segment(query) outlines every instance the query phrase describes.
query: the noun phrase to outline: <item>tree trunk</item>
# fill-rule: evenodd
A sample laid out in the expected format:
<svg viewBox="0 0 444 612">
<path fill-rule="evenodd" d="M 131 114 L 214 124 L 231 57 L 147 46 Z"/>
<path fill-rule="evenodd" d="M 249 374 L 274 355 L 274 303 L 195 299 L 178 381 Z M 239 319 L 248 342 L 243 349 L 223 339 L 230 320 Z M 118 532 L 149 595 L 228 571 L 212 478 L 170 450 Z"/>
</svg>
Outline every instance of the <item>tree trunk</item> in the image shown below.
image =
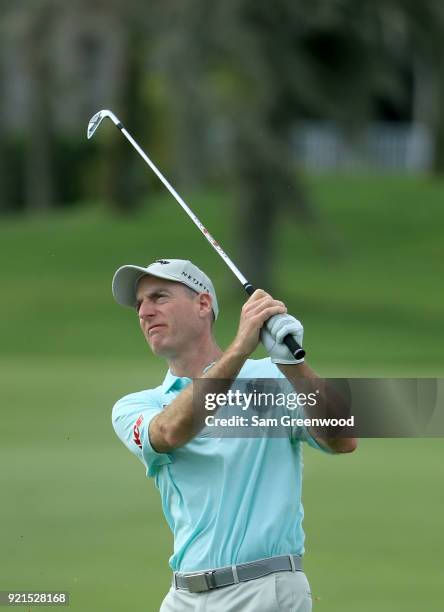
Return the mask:
<svg viewBox="0 0 444 612">
<path fill-rule="evenodd" d="M 6 146 L 6 138 L 4 126 L 5 122 L 3 104 L 3 96 L 0 96 L 0 215 L 4 214 L 10 209 L 9 200 L 9 193 L 7 182 L 7 178 L 8 174 L 6 170 L 6 161 L 7 157 Z M 3 89 L 4 83 L 4 77 L 3 72 L 1 69 L 4 66 L 0 65 L 0 89 Z"/>
<path fill-rule="evenodd" d="M 235 146 L 236 169 L 238 176 L 240 207 L 239 241 L 240 245 L 240 259 L 246 275 L 252 283 L 273 292 L 274 284 L 273 272 L 274 266 L 274 241 L 278 218 L 284 213 L 290 224 L 296 220 L 304 223 L 316 221 L 316 216 L 303 186 L 291 164 L 290 153 L 286 146 L 285 131 L 280 130 L 265 121 L 255 121 L 252 125 L 239 125 Z"/>
<path fill-rule="evenodd" d="M 433 132 L 435 136 L 434 149 L 434 162 L 433 169 L 435 174 L 442 176 L 444 173 L 444 118 L 442 112 L 438 112 L 436 116 L 436 120 Z M 444 79 L 441 71 L 437 74 L 436 103 L 439 109 L 443 109 L 444 99 Z"/>
<path fill-rule="evenodd" d="M 251 174 L 240 209 L 240 214 L 238 234 L 241 269 L 251 283 L 256 287 L 272 292 L 274 288 L 272 273 L 274 252 L 273 239 L 275 233 L 276 215 L 274 208 L 266 189 L 261 189 L 261 168 L 257 167 L 256 178 Z"/>
<path fill-rule="evenodd" d="M 47 4 L 35 11 L 30 12 L 26 44 L 26 55 L 28 70 L 29 96 L 29 108 L 25 156 L 25 208 L 30 211 L 40 212 L 50 209 L 55 203 L 53 170 L 51 157 L 52 149 L 52 141 L 50 97 L 51 90 L 48 41 L 48 32 L 51 32 L 51 21 L 52 13 L 51 8 Z"/>
<path fill-rule="evenodd" d="M 170 111 L 170 119 L 172 126 L 172 144 L 174 148 L 174 175 L 181 186 L 190 189 L 195 188 L 208 178 L 210 163 L 207 147 L 209 119 L 209 106 L 205 80 L 206 76 L 205 67 L 209 48 L 206 29 L 208 7 L 205 2 L 192 0 L 177 1 L 167 15 L 168 21 L 163 21 L 163 27 L 170 30 L 170 38 L 173 42 L 168 45 L 164 45 L 160 52 L 160 60 L 167 76 L 170 95 L 168 104 Z"/>
<path fill-rule="evenodd" d="M 105 195 L 106 200 L 115 213 L 127 215 L 135 214 L 140 205 L 143 191 L 148 183 L 143 167 L 143 163 L 126 140 L 119 133 L 114 133 L 106 146 Z M 126 23 L 122 16 L 120 23 L 125 29 L 122 36 L 123 42 L 120 51 L 120 59 L 116 77 L 117 87 L 117 107 L 123 109 L 123 113 L 120 117 L 128 131 L 135 136 L 136 140 L 143 142 L 144 127 L 147 119 L 143 114 L 140 88 L 144 81 L 143 48 L 143 40 L 135 27 Z"/>
</svg>

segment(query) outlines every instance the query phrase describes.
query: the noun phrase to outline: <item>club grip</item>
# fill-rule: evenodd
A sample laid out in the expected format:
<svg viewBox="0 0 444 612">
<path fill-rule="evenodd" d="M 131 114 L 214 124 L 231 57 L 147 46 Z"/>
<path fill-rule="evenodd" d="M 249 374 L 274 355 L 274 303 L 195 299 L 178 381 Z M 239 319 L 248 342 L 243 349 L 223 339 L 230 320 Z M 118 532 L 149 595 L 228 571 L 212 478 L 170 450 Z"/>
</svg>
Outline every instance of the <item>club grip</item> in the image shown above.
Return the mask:
<svg viewBox="0 0 444 612">
<path fill-rule="evenodd" d="M 304 358 L 306 353 L 305 351 L 298 343 L 290 333 L 283 340 L 283 342 L 287 347 L 295 358 L 299 360 Z M 244 284 L 244 288 L 248 295 L 252 295 L 256 289 L 248 282 Z"/>
<path fill-rule="evenodd" d="M 291 334 L 288 334 L 283 340 L 284 343 L 288 348 L 294 357 L 298 360 L 304 358 L 306 353 L 305 351 L 294 338 Z"/>
</svg>

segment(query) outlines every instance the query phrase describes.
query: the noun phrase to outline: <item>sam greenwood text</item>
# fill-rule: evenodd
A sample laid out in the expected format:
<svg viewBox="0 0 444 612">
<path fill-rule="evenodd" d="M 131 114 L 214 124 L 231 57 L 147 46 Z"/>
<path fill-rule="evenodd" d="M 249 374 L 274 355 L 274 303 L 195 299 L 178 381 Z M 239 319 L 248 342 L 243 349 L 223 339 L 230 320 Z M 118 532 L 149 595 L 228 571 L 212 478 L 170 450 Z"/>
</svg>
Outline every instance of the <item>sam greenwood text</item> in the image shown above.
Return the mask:
<svg viewBox="0 0 444 612">
<path fill-rule="evenodd" d="M 279 418 L 262 418 L 257 415 L 253 415 L 249 418 L 244 416 L 235 415 L 225 418 L 219 418 L 213 415 L 208 415 L 205 419 L 206 426 L 211 427 L 280 427 L 333 427 L 344 426 L 354 427 L 354 416 L 352 415 L 347 419 L 343 418 L 339 419 L 333 418 L 295 418 L 288 415 L 284 415 Z"/>
</svg>

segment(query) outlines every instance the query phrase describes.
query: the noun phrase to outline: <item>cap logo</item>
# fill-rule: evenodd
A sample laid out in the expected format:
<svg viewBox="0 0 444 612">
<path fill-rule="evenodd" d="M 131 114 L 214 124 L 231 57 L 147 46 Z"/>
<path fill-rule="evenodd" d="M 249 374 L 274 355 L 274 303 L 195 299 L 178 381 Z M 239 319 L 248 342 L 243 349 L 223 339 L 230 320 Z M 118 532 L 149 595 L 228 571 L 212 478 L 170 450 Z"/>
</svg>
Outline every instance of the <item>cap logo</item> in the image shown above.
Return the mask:
<svg viewBox="0 0 444 612">
<path fill-rule="evenodd" d="M 161 259 L 157 260 L 156 259 L 155 263 L 159 263 L 163 265 L 165 264 L 169 264 L 170 262 L 168 260 L 164 260 Z"/>
<path fill-rule="evenodd" d="M 187 279 L 191 280 L 194 285 L 201 287 L 206 291 L 209 292 L 209 289 L 200 281 L 186 272 L 182 271 L 182 275 L 186 277 Z"/>
</svg>

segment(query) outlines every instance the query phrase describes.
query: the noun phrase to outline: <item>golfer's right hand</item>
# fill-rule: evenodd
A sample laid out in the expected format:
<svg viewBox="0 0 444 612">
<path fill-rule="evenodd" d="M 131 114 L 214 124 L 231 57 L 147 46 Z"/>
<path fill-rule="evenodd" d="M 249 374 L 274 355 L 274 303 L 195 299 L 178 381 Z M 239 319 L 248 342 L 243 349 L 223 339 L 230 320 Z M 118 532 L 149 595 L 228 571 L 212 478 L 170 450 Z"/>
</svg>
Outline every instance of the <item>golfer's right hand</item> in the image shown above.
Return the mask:
<svg viewBox="0 0 444 612">
<path fill-rule="evenodd" d="M 239 326 L 237 334 L 230 348 L 238 354 L 242 356 L 247 357 L 255 350 L 259 342 L 261 328 L 267 319 L 274 315 L 279 314 L 286 313 L 287 309 L 284 303 L 278 300 L 274 300 L 271 295 L 258 288 L 249 298 L 242 308 L 241 313 Z"/>
</svg>

